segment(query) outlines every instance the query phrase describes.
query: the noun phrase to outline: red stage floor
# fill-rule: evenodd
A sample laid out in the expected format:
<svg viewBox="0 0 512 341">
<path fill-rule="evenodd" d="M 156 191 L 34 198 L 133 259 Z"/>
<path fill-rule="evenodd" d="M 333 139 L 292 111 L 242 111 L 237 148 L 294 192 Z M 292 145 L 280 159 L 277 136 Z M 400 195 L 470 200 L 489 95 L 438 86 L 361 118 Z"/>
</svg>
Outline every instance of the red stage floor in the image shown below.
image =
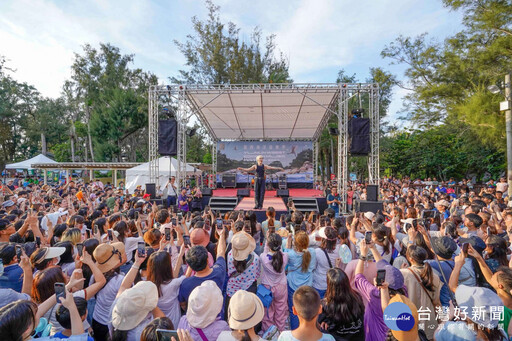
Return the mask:
<svg viewBox="0 0 512 341">
<path fill-rule="evenodd" d="M 293 188 L 294 189 L 289 189 L 289 193 L 290 197 L 323 197 L 323 191 L 313 189 Z M 220 197 L 232 197 L 237 196 L 237 189 L 227 188 L 229 189 L 217 189 L 213 190 L 213 196 Z M 271 191 L 267 190 L 265 193 L 265 201 L 267 201 L 267 198 L 276 197 L 276 190 Z M 254 198 L 254 192 L 255 191 L 251 190 L 251 198 Z M 254 200 L 252 200 L 253 204 L 254 207 Z"/>
<path fill-rule="evenodd" d="M 286 206 L 281 197 L 268 197 L 266 196 L 263 204 L 263 208 L 257 211 L 264 211 L 271 205 L 276 211 L 287 211 Z M 235 210 L 242 210 L 247 211 L 251 210 L 256 211 L 254 208 L 255 204 L 254 197 L 244 197 L 238 204 Z"/>
</svg>

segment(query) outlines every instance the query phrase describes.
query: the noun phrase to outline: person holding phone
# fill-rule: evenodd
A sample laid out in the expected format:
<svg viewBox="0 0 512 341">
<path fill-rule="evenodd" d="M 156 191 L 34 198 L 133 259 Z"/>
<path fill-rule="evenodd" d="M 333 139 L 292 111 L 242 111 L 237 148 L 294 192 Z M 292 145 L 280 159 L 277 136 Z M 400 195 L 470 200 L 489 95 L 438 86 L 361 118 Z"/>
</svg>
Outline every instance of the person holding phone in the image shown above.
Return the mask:
<svg viewBox="0 0 512 341">
<path fill-rule="evenodd" d="M 406 296 L 406 291 L 404 287 L 404 279 L 400 270 L 394 267 L 386 261 L 382 259 L 380 254 L 372 240 L 369 244 L 362 242 L 360 248 L 360 258 L 357 263 L 355 271 L 354 286 L 367 303 L 364 314 L 364 318 L 365 340 L 372 341 L 378 341 L 386 339 L 389 329 L 385 323 L 383 317 L 383 312 L 388 305 L 390 299 L 397 295 Z M 385 282 L 380 286 L 376 286 L 376 277 L 372 284 L 363 274 L 370 250 L 376 262 L 377 270 L 383 269 L 386 271 Z"/>
<path fill-rule="evenodd" d="M 265 182 L 266 176 L 265 174 L 266 170 L 273 170 L 284 171 L 284 168 L 280 167 L 274 167 L 262 164 L 264 159 L 262 155 L 257 155 L 256 160 L 257 164 L 250 167 L 251 168 L 246 168 L 238 167 L 237 170 L 245 172 L 256 172 L 255 181 L 255 190 L 254 188 L 255 196 L 255 204 L 254 209 L 261 209 L 263 206 L 265 191 Z"/>
<path fill-rule="evenodd" d="M 21 249 L 21 245 L 12 243 L 0 245 L 0 258 L 2 261 L 4 267 L 4 271 L 3 276 L 0 276 L 0 288 L 7 289 L 12 289 L 18 292 L 22 292 L 23 278 L 23 269 L 19 265 L 20 260 L 17 255 L 19 251 L 17 253 L 16 246 Z"/>
</svg>

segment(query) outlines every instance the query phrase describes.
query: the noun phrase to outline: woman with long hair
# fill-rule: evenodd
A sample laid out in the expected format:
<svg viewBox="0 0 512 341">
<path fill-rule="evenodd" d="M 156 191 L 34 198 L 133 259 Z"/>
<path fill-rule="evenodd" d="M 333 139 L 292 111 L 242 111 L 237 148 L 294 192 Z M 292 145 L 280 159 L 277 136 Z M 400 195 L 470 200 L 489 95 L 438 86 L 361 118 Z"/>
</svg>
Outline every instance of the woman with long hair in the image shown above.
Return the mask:
<svg viewBox="0 0 512 341">
<path fill-rule="evenodd" d="M 372 227 L 372 240 L 378 252 L 379 252 L 383 259 L 392 264 L 394 259 L 398 256 L 401 250 L 400 243 L 395 240 L 391 232 L 391 229 L 381 224 L 377 224 Z"/>
<path fill-rule="evenodd" d="M 424 261 L 428 259 L 428 253 L 423 247 L 415 245 L 410 245 L 407 250 L 406 257 L 411 266 L 405 269 L 400 269 L 404 279 L 404 283 L 407 289 L 409 299 L 418 307 L 423 307 L 432 311 L 436 311 L 436 306 L 441 306 L 440 297 L 441 288 L 443 284 L 440 280 L 437 274 L 434 273 L 429 263 Z M 430 319 L 425 322 L 424 330 L 428 338 L 432 339 L 438 323 L 436 319 Z"/>
<path fill-rule="evenodd" d="M 364 340 L 364 316 L 365 308 L 361 295 L 352 289 L 349 278 L 343 270 L 336 268 L 327 271 L 327 289 L 325 297 L 322 302 L 322 312 L 319 316 L 318 321 L 321 327 L 321 331 L 330 334 L 338 341 L 360 340 Z"/>
<path fill-rule="evenodd" d="M 272 301 L 270 307 L 267 307 L 262 327 L 266 331 L 271 325 L 275 325 L 279 331 L 285 330 L 285 324 L 288 316 L 287 301 L 287 280 L 285 270 L 288 263 L 288 254 L 281 251 L 282 245 L 282 237 L 275 233 L 268 235 L 264 251 L 261 255 L 260 260 L 262 264 L 261 284 L 272 292 Z"/>
<path fill-rule="evenodd" d="M 133 252 L 137 249 L 138 243 L 144 241 L 140 227 L 138 227 L 139 231 L 139 237 L 133 237 L 131 231 L 127 222 L 123 220 L 119 220 L 121 221 L 116 222 L 112 228 L 112 230 L 118 233 L 117 239 L 121 242 L 123 242 L 125 246 L 126 259 L 127 259 L 126 263 L 121 267 L 121 272 L 127 273 L 133 263 Z"/>
<path fill-rule="evenodd" d="M 147 280 L 152 282 L 157 286 L 158 294 L 158 306 L 167 317 L 172 321 L 173 325 L 177 326 L 181 317 L 180 305 L 178 299 L 179 288 L 185 277 L 185 276 L 178 277 L 181 266 L 185 248 L 182 246 L 173 270 L 172 266 L 171 255 L 165 251 L 159 251 L 151 254 L 148 259 L 147 268 Z"/>
<path fill-rule="evenodd" d="M 287 241 L 287 246 L 284 251 L 289 256 L 287 280 L 288 284 L 288 305 L 290 317 L 290 325 L 292 331 L 299 326 L 299 321 L 297 316 L 293 314 L 293 293 L 301 286 L 306 285 L 311 286 L 313 282 L 313 270 L 316 266 L 316 254 L 314 249 L 309 247 L 309 236 L 303 231 L 301 231 L 296 233 L 294 238 L 289 237 Z"/>
</svg>

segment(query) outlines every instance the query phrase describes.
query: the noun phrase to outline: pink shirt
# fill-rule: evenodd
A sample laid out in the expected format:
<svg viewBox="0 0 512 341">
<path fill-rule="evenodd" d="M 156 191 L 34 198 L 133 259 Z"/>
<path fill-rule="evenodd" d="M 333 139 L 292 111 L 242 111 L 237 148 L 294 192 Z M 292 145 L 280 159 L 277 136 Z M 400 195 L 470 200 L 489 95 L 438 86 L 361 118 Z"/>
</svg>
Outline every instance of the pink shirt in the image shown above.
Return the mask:
<svg viewBox="0 0 512 341">
<path fill-rule="evenodd" d="M 261 262 L 263 266 L 263 270 L 261 276 L 261 283 L 271 287 L 276 285 L 281 284 L 287 285 L 287 281 L 286 274 L 284 270 L 288 262 L 288 255 L 285 253 L 283 253 L 283 264 L 281 272 L 276 272 L 272 265 L 272 255 L 267 252 L 261 254 L 260 258 L 260 262 Z"/>
</svg>

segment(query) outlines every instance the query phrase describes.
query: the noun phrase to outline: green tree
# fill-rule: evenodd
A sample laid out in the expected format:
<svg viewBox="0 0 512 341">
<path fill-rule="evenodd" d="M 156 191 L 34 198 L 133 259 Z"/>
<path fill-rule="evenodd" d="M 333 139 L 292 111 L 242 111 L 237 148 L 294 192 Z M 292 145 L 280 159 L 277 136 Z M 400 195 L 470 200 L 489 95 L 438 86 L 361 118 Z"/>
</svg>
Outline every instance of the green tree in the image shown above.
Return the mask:
<svg viewBox="0 0 512 341">
<path fill-rule="evenodd" d="M 498 83 L 512 68 L 512 6 L 508 0 L 443 0 L 448 9 L 464 11 L 464 29 L 443 42 L 431 41 L 426 33 L 414 38 L 400 36 L 382 51 L 382 56 L 391 59 L 393 63 L 406 65 L 405 81 L 399 85 L 411 91 L 406 97 L 404 108 L 404 118 L 408 119 L 418 127 L 428 128 L 441 123 L 457 120 L 464 122 L 478 138 L 503 151 L 505 145 L 503 139 L 505 127 L 498 105 L 501 95 L 492 95 L 486 91 L 487 86 Z"/>
<path fill-rule="evenodd" d="M 264 46 L 262 49 L 262 32 L 257 26 L 251 34 L 248 43 L 240 38 L 240 29 L 232 22 L 222 23 L 219 16 L 220 7 L 207 0 L 208 18 L 203 21 L 194 16 L 192 20 L 194 34 L 188 35 L 185 42 L 173 41 L 185 57 L 188 70 L 179 70 L 179 77 L 171 77 L 172 81 L 178 83 L 219 84 L 227 84 L 281 82 L 291 82 L 288 72 L 288 62 L 284 56 L 276 52 L 275 36 L 271 35 L 265 38 Z"/>
<path fill-rule="evenodd" d="M 133 161 L 137 158 L 138 146 L 146 144 L 147 136 L 141 132 L 147 123 L 147 92 L 150 85 L 157 84 L 157 76 L 137 68 L 133 69 L 129 67 L 133 61 L 134 55 L 122 55 L 118 47 L 101 43 L 99 49 L 94 48 L 88 44 L 84 45 L 82 54 L 76 53 L 74 62 L 72 66 L 72 78 L 64 86 L 65 91 L 68 95 L 68 100 L 75 105 L 76 118 L 83 120 L 87 127 L 89 152 L 93 160 L 110 160 L 114 157 L 120 159 L 122 154 Z M 93 151 L 97 148 L 100 155 L 96 156 Z"/>
</svg>

